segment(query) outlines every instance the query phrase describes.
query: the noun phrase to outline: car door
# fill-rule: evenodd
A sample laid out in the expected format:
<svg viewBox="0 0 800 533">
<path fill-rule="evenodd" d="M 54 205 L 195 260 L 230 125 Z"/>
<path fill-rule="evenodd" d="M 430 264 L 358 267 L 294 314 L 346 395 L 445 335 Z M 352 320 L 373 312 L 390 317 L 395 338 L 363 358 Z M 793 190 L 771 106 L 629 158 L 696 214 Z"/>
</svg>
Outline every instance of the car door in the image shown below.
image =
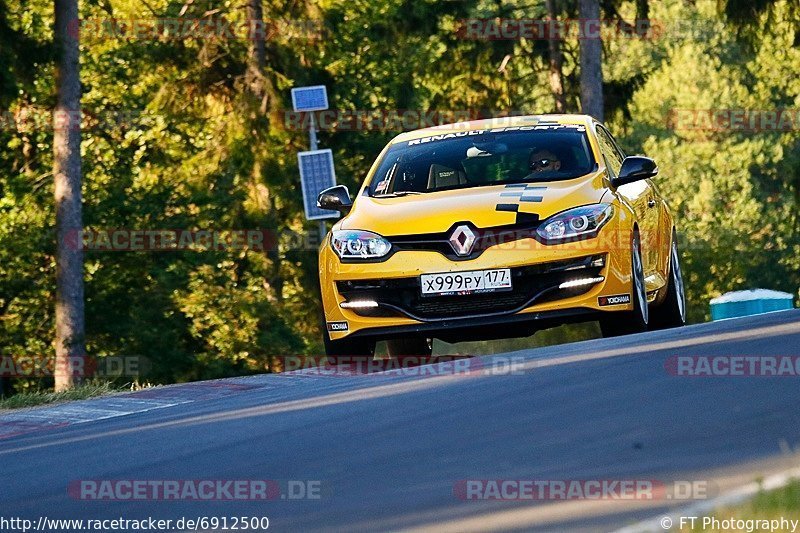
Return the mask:
<svg viewBox="0 0 800 533">
<path fill-rule="evenodd" d="M 628 201 L 635 211 L 639 225 L 643 264 L 648 292 L 656 289 L 659 283 L 652 275 L 658 272 L 658 242 L 659 210 L 655 192 L 650 180 L 641 180 L 618 187 L 617 192 Z M 598 124 L 596 128 L 598 140 L 610 173 L 614 176 L 618 175 L 625 155 L 606 128 Z"/>
</svg>

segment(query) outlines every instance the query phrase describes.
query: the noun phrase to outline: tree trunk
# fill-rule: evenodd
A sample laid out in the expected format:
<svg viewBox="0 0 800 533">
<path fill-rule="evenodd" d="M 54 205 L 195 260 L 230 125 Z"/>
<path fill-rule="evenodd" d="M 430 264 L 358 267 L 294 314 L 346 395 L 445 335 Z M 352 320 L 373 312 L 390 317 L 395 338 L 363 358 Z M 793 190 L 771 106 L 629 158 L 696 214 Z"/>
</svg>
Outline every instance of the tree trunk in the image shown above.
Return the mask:
<svg viewBox="0 0 800 533">
<path fill-rule="evenodd" d="M 271 81 L 266 74 L 266 67 L 267 63 L 265 42 L 269 35 L 269 28 L 264 20 L 262 0 L 247 0 L 247 14 L 250 26 L 257 29 L 251 36 L 248 51 L 246 78 L 246 85 L 253 97 L 261 101 L 260 110 L 265 116 L 267 125 L 269 122 L 271 109 L 274 102 L 274 88 Z M 279 302 L 283 300 L 282 258 L 278 247 L 279 239 L 275 239 L 276 249 L 265 252 L 271 263 L 270 275 L 267 281 Z M 257 154 L 255 154 L 255 163 L 252 170 L 253 185 L 261 182 L 261 165 Z M 280 217 L 274 202 L 274 197 L 270 194 L 270 220 L 276 223 Z M 255 145 L 254 150 L 258 150 L 259 146 Z"/>
<path fill-rule="evenodd" d="M 78 0 L 55 0 L 55 41 L 58 53 L 56 72 L 57 103 L 54 114 L 54 168 L 57 248 L 56 255 L 55 350 L 56 354 L 55 387 L 57 391 L 70 388 L 82 380 L 85 351 L 83 263 L 83 251 L 77 236 L 82 228 L 80 130 L 80 104 L 79 43 L 76 35 L 70 31 L 72 24 L 78 20 Z"/>
<path fill-rule="evenodd" d="M 251 34 L 249 40 L 246 82 L 251 92 L 261 99 L 261 113 L 269 113 L 273 94 L 273 88 L 270 81 L 265 75 L 266 61 L 266 53 L 265 42 L 269 35 L 269 29 L 264 21 L 262 0 L 247 0 L 247 15 L 249 23 L 254 30 Z"/>
<path fill-rule="evenodd" d="M 601 121 L 603 120 L 602 60 L 602 43 L 600 37 L 600 13 L 599 0 L 580 0 L 579 11 L 579 17 L 585 33 L 581 38 L 580 49 L 580 87 L 582 112 L 588 114 Z"/>
<path fill-rule="evenodd" d="M 563 69 L 562 71 L 563 59 L 559 40 L 561 36 L 554 33 L 551 26 L 548 35 L 549 67 L 549 79 L 551 88 L 554 98 L 554 109 L 556 113 L 564 113 L 566 109 L 566 104 L 563 83 Z M 554 23 L 557 19 L 557 10 L 555 4 L 556 0 L 546 0 L 546 7 L 548 14 L 548 19 Z"/>
<path fill-rule="evenodd" d="M 649 18 L 649 0 L 636 0 L 636 20 L 634 24 L 640 38 L 645 38 L 651 26 Z"/>
</svg>

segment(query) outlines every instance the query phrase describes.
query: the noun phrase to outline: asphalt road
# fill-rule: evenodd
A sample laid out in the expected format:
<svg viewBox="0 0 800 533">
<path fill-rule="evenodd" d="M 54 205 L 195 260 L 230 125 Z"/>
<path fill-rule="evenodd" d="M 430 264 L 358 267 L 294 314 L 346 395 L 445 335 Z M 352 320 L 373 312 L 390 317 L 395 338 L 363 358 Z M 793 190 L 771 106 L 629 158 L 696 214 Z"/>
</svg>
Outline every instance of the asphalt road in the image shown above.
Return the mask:
<svg viewBox="0 0 800 533">
<path fill-rule="evenodd" d="M 800 356 L 800 310 L 612 339 L 598 340 L 474 359 L 469 376 L 440 363 L 420 375 L 393 372 L 362 376 L 264 375 L 199 386 L 169 387 L 119 399 L 126 405 L 164 399 L 160 407 L 94 421 L 76 419 L 62 427 L 30 424 L 25 431 L 9 431 L 20 421 L 0 412 L 0 428 L 6 423 L 5 437 L 0 433 L 0 517 L 168 519 L 205 517 L 268 516 L 273 531 L 356 530 L 567 530 L 610 531 L 690 502 L 673 499 L 635 500 L 503 501 L 459 498 L 465 480 L 656 480 L 668 487 L 675 481 L 703 481 L 711 497 L 760 476 L 799 465 L 794 451 L 800 444 L 800 377 L 677 377 L 668 370 L 675 356 Z M 84 501 L 67 490 L 79 480 L 203 480 L 234 480 L 319 481 L 319 499 L 254 501 Z M 103 413 L 103 399 L 81 402 L 77 411 Z M 501 372 L 511 362 L 515 372 Z"/>
</svg>

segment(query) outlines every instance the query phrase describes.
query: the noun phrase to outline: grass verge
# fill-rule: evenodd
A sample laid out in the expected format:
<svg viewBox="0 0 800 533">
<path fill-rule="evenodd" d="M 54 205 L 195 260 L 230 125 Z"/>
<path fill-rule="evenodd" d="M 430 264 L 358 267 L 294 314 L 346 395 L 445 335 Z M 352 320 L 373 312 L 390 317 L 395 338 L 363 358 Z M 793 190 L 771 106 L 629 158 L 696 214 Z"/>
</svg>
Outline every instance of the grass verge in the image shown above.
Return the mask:
<svg viewBox="0 0 800 533">
<path fill-rule="evenodd" d="M 723 521 L 731 519 L 744 521 L 773 520 L 800 520 L 800 479 L 794 479 L 784 487 L 768 491 L 760 491 L 752 499 L 737 506 L 725 507 L 715 510 L 708 518 L 716 518 L 717 522 L 712 522 L 704 527 L 702 519 L 698 519 L 694 529 L 685 528 L 681 531 L 699 531 L 710 532 L 733 531 L 735 530 L 723 527 Z M 790 526 L 787 531 L 792 531 Z"/>
<path fill-rule="evenodd" d="M 90 398 L 124 390 L 117 387 L 108 382 L 99 382 L 97 383 L 87 383 L 69 390 L 60 392 L 46 391 L 29 391 L 23 392 L 4 398 L 0 399 L 0 410 L 5 410 L 49 404 L 59 403 Z"/>
</svg>

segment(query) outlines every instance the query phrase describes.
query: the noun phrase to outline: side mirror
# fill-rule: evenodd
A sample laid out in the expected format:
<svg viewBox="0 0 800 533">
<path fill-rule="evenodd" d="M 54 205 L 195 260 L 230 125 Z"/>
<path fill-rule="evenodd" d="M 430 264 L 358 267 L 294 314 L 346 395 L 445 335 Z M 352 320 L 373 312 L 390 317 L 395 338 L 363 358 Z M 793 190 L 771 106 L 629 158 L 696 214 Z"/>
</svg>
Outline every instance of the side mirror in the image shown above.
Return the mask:
<svg viewBox="0 0 800 533">
<path fill-rule="evenodd" d="M 643 156 L 630 156 L 625 158 L 620 168 L 619 175 L 611 180 L 611 184 L 615 187 L 653 177 L 658 174 L 658 167 L 654 160 Z"/>
<path fill-rule="evenodd" d="M 349 191 L 345 185 L 338 185 L 321 191 L 317 200 L 317 207 L 322 209 L 338 211 L 344 214 L 350 211 L 352 205 L 352 201 L 350 197 Z"/>
</svg>

